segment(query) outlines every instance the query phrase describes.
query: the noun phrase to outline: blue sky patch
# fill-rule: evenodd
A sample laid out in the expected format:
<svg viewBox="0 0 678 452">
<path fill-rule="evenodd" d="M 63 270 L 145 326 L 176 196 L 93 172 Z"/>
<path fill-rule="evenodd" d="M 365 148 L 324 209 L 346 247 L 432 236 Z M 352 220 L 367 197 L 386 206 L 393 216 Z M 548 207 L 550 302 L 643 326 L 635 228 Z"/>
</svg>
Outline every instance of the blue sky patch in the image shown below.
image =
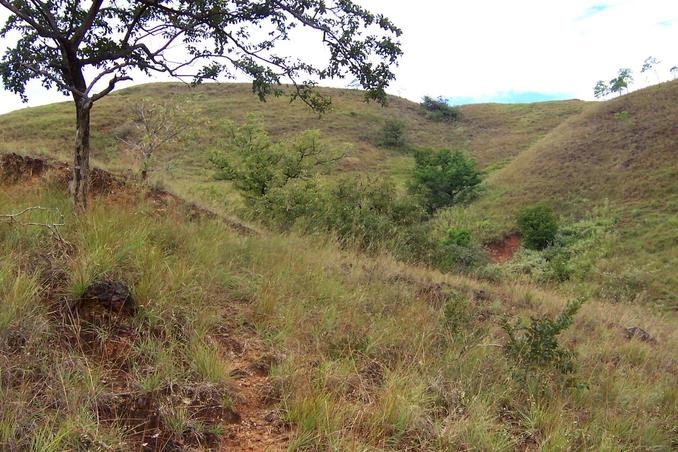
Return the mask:
<svg viewBox="0 0 678 452">
<path fill-rule="evenodd" d="M 610 5 L 604 4 L 596 4 L 591 6 L 587 9 L 584 12 L 577 20 L 580 20 L 588 18 L 598 14 L 608 9 Z"/>
<path fill-rule="evenodd" d="M 529 103 L 571 99 L 575 96 L 571 94 L 563 93 L 546 93 L 526 91 L 510 91 L 506 92 L 501 92 L 488 96 L 455 96 L 446 98 L 449 104 L 454 105 L 459 105 L 485 103 Z"/>
</svg>

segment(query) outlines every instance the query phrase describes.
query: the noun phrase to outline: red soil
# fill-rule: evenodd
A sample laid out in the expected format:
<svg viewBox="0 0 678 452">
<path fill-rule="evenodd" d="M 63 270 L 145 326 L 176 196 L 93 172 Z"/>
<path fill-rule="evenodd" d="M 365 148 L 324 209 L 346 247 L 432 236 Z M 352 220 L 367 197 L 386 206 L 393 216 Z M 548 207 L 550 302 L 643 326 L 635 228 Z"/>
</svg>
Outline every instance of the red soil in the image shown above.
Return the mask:
<svg viewBox="0 0 678 452">
<path fill-rule="evenodd" d="M 521 245 L 521 237 L 519 233 L 514 233 L 501 240 L 490 243 L 486 247 L 493 263 L 504 263 L 510 260 L 520 247 Z"/>
</svg>

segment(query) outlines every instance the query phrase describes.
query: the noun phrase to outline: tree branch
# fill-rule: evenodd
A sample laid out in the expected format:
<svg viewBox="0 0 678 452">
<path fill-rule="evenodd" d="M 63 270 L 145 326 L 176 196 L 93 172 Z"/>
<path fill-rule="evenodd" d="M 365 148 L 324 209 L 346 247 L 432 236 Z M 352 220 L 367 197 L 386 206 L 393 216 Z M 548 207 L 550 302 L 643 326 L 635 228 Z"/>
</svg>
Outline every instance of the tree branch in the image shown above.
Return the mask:
<svg viewBox="0 0 678 452">
<path fill-rule="evenodd" d="M 21 65 L 34 72 L 47 78 L 56 84 L 63 89 L 67 90 L 79 97 L 86 98 L 86 94 L 73 87 L 69 86 L 52 75 L 47 72 L 40 69 L 30 64 L 24 63 L 20 63 Z"/>
<path fill-rule="evenodd" d="M 76 45 L 80 43 L 84 37 L 85 33 L 89 30 L 93 23 L 102 5 L 103 0 L 94 0 L 89 10 L 87 15 L 79 28 L 76 30 L 71 38 L 71 42 Z"/>
<path fill-rule="evenodd" d="M 65 225 L 64 216 L 58 208 L 54 208 L 52 209 L 39 206 L 35 206 L 26 208 L 19 212 L 12 214 L 0 214 L 0 220 L 4 220 L 9 223 L 20 226 L 34 226 L 43 227 L 49 230 L 56 239 L 67 245 L 66 241 L 59 232 L 58 228 Z M 27 222 L 20 221 L 20 217 L 25 214 L 34 211 L 56 211 L 60 218 L 61 219 L 59 223 L 49 223 Z"/>
<path fill-rule="evenodd" d="M 93 103 L 99 100 L 110 93 L 115 87 L 118 82 L 126 80 L 132 80 L 132 78 L 128 76 L 120 76 L 116 75 L 109 81 L 109 85 L 103 90 L 96 95 L 92 96 L 91 101 Z"/>
<path fill-rule="evenodd" d="M 60 39 L 64 39 L 64 36 L 60 34 L 51 32 L 46 28 L 41 25 L 37 22 L 28 14 L 22 11 L 7 0 L 0 0 L 0 5 L 2 5 L 37 31 L 41 36 L 59 40 Z"/>
</svg>

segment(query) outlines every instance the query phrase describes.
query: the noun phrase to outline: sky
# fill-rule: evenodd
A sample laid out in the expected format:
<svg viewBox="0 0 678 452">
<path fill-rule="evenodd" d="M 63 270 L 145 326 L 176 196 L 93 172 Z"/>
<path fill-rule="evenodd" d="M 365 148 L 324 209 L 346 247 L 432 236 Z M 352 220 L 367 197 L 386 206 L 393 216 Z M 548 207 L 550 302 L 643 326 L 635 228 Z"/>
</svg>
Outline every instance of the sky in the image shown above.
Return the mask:
<svg viewBox="0 0 678 452">
<path fill-rule="evenodd" d="M 636 80 L 632 90 L 670 77 L 669 68 L 678 65 L 678 0 L 465 0 L 355 0 L 360 4 L 375 12 L 383 13 L 403 29 L 402 44 L 404 55 L 396 71 L 397 79 L 389 88 L 390 93 L 417 101 L 424 95 L 445 97 L 453 104 L 488 102 L 527 102 L 576 98 L 589 100 L 593 98 L 593 87 L 598 79 L 611 80 L 620 67 L 632 68 Z M 317 40 L 303 38 L 288 44 L 285 49 L 320 61 L 326 53 Z M 47 91 L 36 82 L 29 87 L 29 107 L 69 99 L 59 94 Z M 26 107 L 17 96 L 2 89 L 0 93 L 0 113 Z M 649 55 L 661 60 L 656 73 L 640 74 L 640 67 Z M 163 77 L 136 76 L 133 84 L 168 79 Z M 326 84 L 338 87 L 347 86 L 350 80 L 336 80 Z M 8 14 L 0 6 L 0 20 L 4 21 Z M 0 40 L 0 53 L 9 44 Z"/>
</svg>

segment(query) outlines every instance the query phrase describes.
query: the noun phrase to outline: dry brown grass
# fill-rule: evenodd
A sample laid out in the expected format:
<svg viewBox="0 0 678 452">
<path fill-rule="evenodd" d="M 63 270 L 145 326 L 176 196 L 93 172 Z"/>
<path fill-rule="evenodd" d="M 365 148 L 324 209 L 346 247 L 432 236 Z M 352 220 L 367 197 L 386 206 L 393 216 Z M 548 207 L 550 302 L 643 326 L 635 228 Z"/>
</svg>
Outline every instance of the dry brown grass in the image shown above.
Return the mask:
<svg viewBox="0 0 678 452">
<path fill-rule="evenodd" d="M 678 82 L 669 82 L 638 91 L 609 101 L 590 105 L 580 114 L 564 121 L 543 139 L 519 155 L 506 167 L 492 174 L 488 180 L 489 193 L 469 208 L 469 215 L 481 214 L 498 226 L 495 233 L 506 232 L 513 230 L 515 213 L 522 205 L 545 200 L 553 204 L 564 217 L 582 218 L 592 207 L 608 203 L 612 211 L 620 218 L 619 231 L 621 239 L 600 265 L 599 272 L 620 275 L 637 272 L 643 289 L 638 292 L 639 299 L 653 300 L 671 308 L 676 307 L 678 280 L 675 269 L 678 264 L 678 165 L 678 146 L 676 142 L 678 118 Z"/>
<path fill-rule="evenodd" d="M 217 220 L 189 220 L 184 210 L 169 206 L 159 210 L 134 194 L 122 193 L 96 201 L 95 207 L 78 219 L 69 215 L 66 193 L 49 182 L 36 181 L 0 190 L 0 205 L 12 212 L 27 204 L 61 208 L 68 216 L 62 235 L 73 247 L 64 255 L 44 256 L 51 243 L 45 231 L 0 226 L 0 448 L 52 450 L 106 448 L 128 450 L 139 446 L 139 436 L 124 422 L 130 406 L 148 403 L 152 410 L 135 412 L 139 425 L 151 425 L 142 440 L 158 430 L 152 423 L 159 412 L 161 444 L 205 448 L 218 443 L 224 430 L 217 417 L 202 418 L 196 410 L 219 394 L 228 395 L 218 406 L 261 400 L 279 428 L 291 427 L 290 450 L 670 450 L 676 447 L 678 339 L 675 313 L 661 313 L 639 306 L 587 301 L 573 326 L 559 341 L 577 352 L 574 386 L 548 372 L 524 382 L 514 376 L 515 365 L 502 351 L 501 319 L 556 314 L 565 306 L 564 298 L 528 285 L 509 283 L 496 285 L 401 264 L 386 256 L 371 258 L 339 249 L 328 239 L 267 234 L 255 237 L 238 237 Z M 129 283 L 141 308 L 123 334 L 112 328 L 74 328 L 60 316 L 87 284 L 101 276 L 113 276 Z M 256 369 L 268 375 L 255 398 L 227 381 L 226 369 L 243 365 L 237 354 L 260 347 L 271 354 Z M 656 338 L 656 344 L 626 338 L 623 327 L 640 326 Z M 235 437 L 224 444 L 245 444 Z M 258 414 L 263 408 L 243 405 Z M 110 400 L 129 401 L 118 406 Z"/>
</svg>

